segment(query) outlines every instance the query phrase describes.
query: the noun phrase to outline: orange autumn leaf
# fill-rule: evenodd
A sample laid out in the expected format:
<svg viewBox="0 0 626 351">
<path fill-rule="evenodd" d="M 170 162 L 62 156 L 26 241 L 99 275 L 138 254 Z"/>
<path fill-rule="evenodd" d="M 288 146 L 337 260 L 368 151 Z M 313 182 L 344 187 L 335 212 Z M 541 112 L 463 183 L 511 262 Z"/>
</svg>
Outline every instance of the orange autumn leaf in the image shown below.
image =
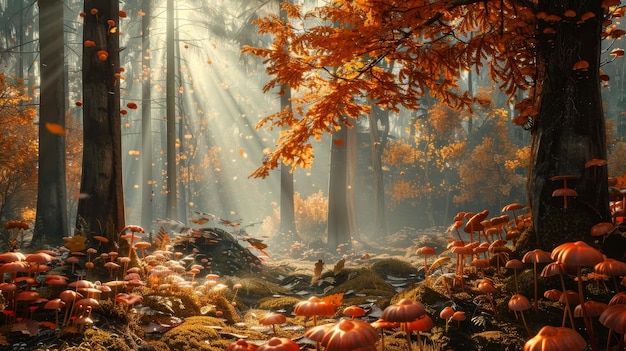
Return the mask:
<svg viewBox="0 0 626 351">
<path fill-rule="evenodd" d="M 53 134 L 58 135 L 65 135 L 66 133 L 64 127 L 59 124 L 54 123 L 46 122 L 45 126 L 48 131 Z"/>
<path fill-rule="evenodd" d="M 336 308 L 342 305 L 342 302 L 344 293 L 342 292 L 343 293 L 338 293 L 326 296 L 321 297 L 320 299 L 321 301 L 332 305 Z"/>
</svg>

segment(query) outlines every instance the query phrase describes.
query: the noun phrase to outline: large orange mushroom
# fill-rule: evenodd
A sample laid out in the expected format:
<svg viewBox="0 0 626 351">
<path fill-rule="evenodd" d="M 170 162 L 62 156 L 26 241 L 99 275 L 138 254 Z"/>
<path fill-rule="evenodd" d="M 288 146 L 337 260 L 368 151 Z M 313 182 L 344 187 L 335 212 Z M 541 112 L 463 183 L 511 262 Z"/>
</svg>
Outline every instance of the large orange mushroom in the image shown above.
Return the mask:
<svg viewBox="0 0 626 351">
<path fill-rule="evenodd" d="M 411 322 L 425 314 L 425 307 L 419 302 L 413 301 L 409 299 L 402 299 L 400 301 L 385 308 L 381 316 L 382 319 L 391 322 L 397 322 L 406 327 L 407 323 Z M 411 351 L 411 344 L 410 333 L 406 333 L 408 350 Z"/>
<path fill-rule="evenodd" d="M 524 346 L 523 351 L 581 351 L 585 349 L 587 345 L 585 340 L 579 333 L 574 330 L 569 328 L 548 326 L 543 326 L 537 334 L 537 335 L 527 341 Z"/>
<path fill-rule="evenodd" d="M 581 240 L 576 242 L 570 242 L 562 244 L 552 250 L 551 258 L 558 262 L 577 267 L 578 291 L 581 301 L 585 301 L 584 297 L 581 272 L 581 267 L 586 266 L 593 267 L 604 260 L 604 256 L 596 249 L 590 246 Z M 588 319 L 584 303 L 582 306 L 582 313 L 583 319 L 588 330 L 589 339 L 593 349 L 597 349 L 595 342 L 592 323 Z"/>
<path fill-rule="evenodd" d="M 413 321 L 406 324 L 405 329 L 406 332 L 409 333 L 412 331 L 417 331 L 417 340 L 418 346 L 421 351 L 423 350 L 423 346 L 421 340 L 421 333 L 419 332 L 423 332 L 430 331 L 434 326 L 432 319 L 427 315 L 425 314 Z"/>
<path fill-rule="evenodd" d="M 328 329 L 324 334 L 321 343 L 325 348 L 326 351 L 342 351 L 349 350 L 376 351 L 375 347 L 378 336 L 376 329 L 366 322 L 359 320 L 351 320 L 343 319 Z"/>
<path fill-rule="evenodd" d="M 333 305 L 322 300 L 316 296 L 312 296 L 306 301 L 302 301 L 297 303 L 294 309 L 294 314 L 298 316 L 306 316 L 313 317 L 313 325 L 316 326 L 317 324 L 317 316 L 332 316 L 336 313 Z"/>
<path fill-rule="evenodd" d="M 608 307 L 603 311 L 599 317 L 599 322 L 606 327 L 615 332 L 621 334 L 618 338 L 618 346 L 617 350 L 624 350 L 624 334 L 626 334 L 626 304 L 617 304 Z M 607 351 L 609 348 L 611 341 L 610 334 L 607 343 Z"/>
<path fill-rule="evenodd" d="M 265 343 L 259 346 L 256 350 L 259 351 L 300 351 L 299 345 L 290 339 L 286 338 L 273 337 Z"/>
</svg>

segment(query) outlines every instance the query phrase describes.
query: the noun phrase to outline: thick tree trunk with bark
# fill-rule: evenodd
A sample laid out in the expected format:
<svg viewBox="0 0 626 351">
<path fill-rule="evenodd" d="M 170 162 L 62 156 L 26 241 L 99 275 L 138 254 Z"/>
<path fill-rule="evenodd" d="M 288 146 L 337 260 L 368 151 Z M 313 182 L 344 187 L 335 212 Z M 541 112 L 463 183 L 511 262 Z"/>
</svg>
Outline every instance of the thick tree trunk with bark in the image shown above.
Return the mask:
<svg viewBox="0 0 626 351">
<path fill-rule="evenodd" d="M 602 221 L 609 221 L 607 170 L 606 166 L 585 168 L 586 162 L 592 159 L 606 159 L 606 144 L 605 123 L 600 90 L 599 69 L 601 20 L 603 16 L 600 2 L 588 0 L 564 1 L 540 0 L 538 10 L 559 15 L 564 19 L 555 23 L 540 21 L 539 29 L 539 63 L 544 79 L 538 86 L 542 88 L 539 115 L 533 121 L 533 136 L 531 169 L 528 189 L 538 247 L 548 251 L 565 241 L 590 240 L 589 232 L 592 225 Z M 568 198 L 567 209 L 563 197 L 553 196 L 553 191 L 564 187 L 564 180 L 553 180 L 554 176 L 571 176 L 577 178 L 567 183 L 567 187 L 575 189 L 578 195 L 574 198 Z M 578 14 L 592 12 L 597 16 L 577 24 L 579 16 L 570 19 L 562 14 L 570 8 Z M 589 63 L 587 68 L 575 69 L 575 64 L 581 61 Z M 546 27 L 556 28 L 556 33 L 550 34 Z"/>
<path fill-rule="evenodd" d="M 142 183 L 142 196 L 141 225 L 145 230 L 150 231 L 152 227 L 153 215 L 153 184 L 152 147 L 153 140 L 152 136 L 151 91 L 151 75 L 147 74 L 142 77 L 142 102 L 141 106 L 142 116 L 142 132 L 141 136 L 142 140 L 141 155 Z M 150 56 L 150 29 L 151 7 L 150 0 L 142 0 L 142 7 L 145 14 L 142 18 L 142 67 L 146 72 L 150 72 L 151 65 Z"/>
<path fill-rule="evenodd" d="M 84 143 L 81 188 L 81 197 L 78 208 L 77 230 L 89 236 L 98 235 L 113 237 L 125 226 L 122 175 L 121 144 L 120 95 L 119 85 L 114 75 L 119 72 L 119 33 L 110 29 L 107 20 L 118 22 L 119 11 L 118 0 L 85 0 L 85 20 L 83 34 L 84 40 L 93 40 L 96 44 L 95 48 L 83 47 L 83 108 L 84 112 L 83 127 Z M 104 53 L 98 54 L 101 50 L 107 52 L 108 57 L 102 61 Z M 92 15 L 92 9 L 97 9 L 98 13 Z"/>
<path fill-rule="evenodd" d="M 330 166 L 329 195 L 327 226 L 327 245 L 330 250 L 336 250 L 340 244 L 351 245 L 351 230 L 348 210 L 347 183 L 347 152 L 346 139 L 348 134 L 346 125 L 342 129 L 333 133 L 332 138 Z"/>
<path fill-rule="evenodd" d="M 64 127 L 65 123 L 64 45 L 63 18 L 63 1 L 59 0 L 42 1 L 39 6 L 40 16 L 40 48 L 41 92 L 39 122 L 39 160 L 37 210 L 33 244 L 42 244 L 59 245 L 63 243 L 62 238 L 68 235 L 66 181 L 65 176 L 65 135 L 51 133 L 45 126 L 50 123 Z"/>
</svg>

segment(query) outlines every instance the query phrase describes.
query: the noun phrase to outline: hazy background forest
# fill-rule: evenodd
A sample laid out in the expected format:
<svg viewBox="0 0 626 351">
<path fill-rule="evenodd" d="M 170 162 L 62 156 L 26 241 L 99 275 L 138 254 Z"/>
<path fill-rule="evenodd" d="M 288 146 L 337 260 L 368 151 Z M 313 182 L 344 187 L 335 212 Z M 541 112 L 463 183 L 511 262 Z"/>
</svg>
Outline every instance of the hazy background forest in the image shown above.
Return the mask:
<svg viewBox="0 0 626 351">
<path fill-rule="evenodd" d="M 266 94 L 261 90 L 268 79 L 260 59 L 240 52 L 245 45 L 264 47 L 269 39 L 259 35 L 254 20 L 265 15 L 278 13 L 278 1 L 175 1 L 175 30 L 174 34 L 176 103 L 177 220 L 184 222 L 196 212 L 209 212 L 227 220 L 240 221 L 250 233 L 270 236 L 278 231 L 281 192 L 279 170 L 264 179 L 250 178 L 250 174 L 263 162 L 264 152 L 275 145 L 279 131 L 254 128 L 262 118 L 280 109 L 280 97 L 285 93 L 277 89 Z M 417 229 L 449 225 L 457 212 L 463 210 L 500 212 L 503 206 L 514 202 L 527 203 L 526 186 L 530 133 L 511 123 L 515 111 L 489 77 L 468 71 L 462 83 L 475 95 L 487 97 L 490 102 L 474 107 L 474 114 L 451 110 L 440 102 L 424 99 L 419 110 L 388 114 L 380 110 L 377 124 L 362 118 L 357 125 L 356 171 L 353 183 L 348 186 L 353 192 L 359 233 L 368 238 L 397 232 L 406 227 Z M 126 224 L 140 224 L 151 231 L 159 227 L 155 220 L 166 218 L 167 137 L 166 130 L 166 1 L 129 0 L 119 4 L 126 15 L 117 25 L 120 36 L 120 65 L 125 69 L 120 74 L 124 193 L 126 208 Z M 39 13 L 36 1 L 0 0 L 0 58 L 2 67 L 0 101 L 0 220 L 19 219 L 34 223 L 37 198 L 38 116 L 40 72 Z M 68 205 L 68 223 L 74 227 L 80 188 L 82 133 L 82 104 L 81 73 L 83 1 L 64 1 L 66 120 L 65 130 L 49 132 L 65 134 Z M 314 143 L 316 158 L 312 168 L 294 171 L 296 225 L 302 241 L 309 242 L 321 236 L 326 228 L 330 171 L 328 158 L 332 142 L 329 135 Z M 607 78 L 604 83 L 605 113 L 608 121 L 609 173 L 614 176 L 626 173 L 626 149 L 625 62 L 620 60 L 602 67 Z M 385 234 L 373 229 L 375 206 L 375 174 L 381 171 L 384 186 Z M 152 141 L 148 152 L 142 151 L 142 112 L 146 108 L 150 117 Z M 372 147 L 382 151 L 381 165 L 372 162 Z M 142 174 L 142 160 L 150 159 L 151 174 Z M 145 16 L 149 16 L 149 31 L 143 31 L 142 24 Z M 304 0 L 303 7 L 316 6 L 316 0 Z M 608 47 L 603 62 L 614 60 Z M 142 219 L 142 211 L 151 210 L 150 220 Z M 144 187 L 150 189 L 150 199 L 141 196 Z M 148 96 L 141 88 L 147 84 L 150 88 Z"/>
</svg>

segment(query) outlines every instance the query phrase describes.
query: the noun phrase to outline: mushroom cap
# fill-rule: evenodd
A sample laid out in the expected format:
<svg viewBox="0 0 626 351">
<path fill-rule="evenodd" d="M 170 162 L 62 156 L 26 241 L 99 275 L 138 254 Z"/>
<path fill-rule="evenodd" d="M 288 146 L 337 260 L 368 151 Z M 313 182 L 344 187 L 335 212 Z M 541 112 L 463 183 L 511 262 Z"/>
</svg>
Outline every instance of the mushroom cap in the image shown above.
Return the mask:
<svg viewBox="0 0 626 351">
<path fill-rule="evenodd" d="M 524 267 L 523 262 L 517 259 L 512 259 L 508 261 L 507 261 L 505 265 L 506 268 L 511 269 L 521 269 Z"/>
<path fill-rule="evenodd" d="M 525 254 L 522 259 L 522 262 L 527 263 L 546 263 L 551 262 L 553 261 L 551 257 L 549 252 L 540 249 L 537 249 L 530 251 Z"/>
<path fill-rule="evenodd" d="M 226 351 L 248 351 L 252 350 L 248 347 L 250 346 L 246 341 L 245 339 L 240 339 L 228 346 L 225 350 Z"/>
<path fill-rule="evenodd" d="M 464 311 L 455 311 L 452 316 L 451 318 L 453 321 L 457 321 L 460 322 L 466 320 L 466 315 Z"/>
<path fill-rule="evenodd" d="M 601 315 L 601 313 L 609 306 L 605 303 L 590 300 L 583 302 L 585 309 L 585 313 L 587 317 L 596 317 Z M 580 304 L 575 307 L 574 312 L 574 317 L 583 317 L 582 304 Z"/>
<path fill-rule="evenodd" d="M 484 279 L 479 282 L 477 286 L 480 291 L 487 294 L 493 293 L 497 291 L 497 290 L 494 285 L 491 281 L 487 279 Z"/>
<path fill-rule="evenodd" d="M 610 306 L 603 312 L 601 314 L 599 318 L 600 323 L 606 327 L 615 331 L 621 334 L 626 334 L 626 304 L 619 304 Z"/>
<path fill-rule="evenodd" d="M 436 254 L 436 250 L 433 248 L 428 246 L 425 246 L 421 247 L 416 250 L 416 254 L 420 255 L 432 255 Z"/>
<path fill-rule="evenodd" d="M 0 266 L 0 274 L 9 273 L 28 272 L 30 266 L 28 262 L 22 261 L 13 261 L 11 262 L 5 263 Z"/>
<path fill-rule="evenodd" d="M 446 319 L 446 320 L 452 317 L 455 312 L 455 311 L 452 307 L 448 306 L 445 306 L 440 312 L 439 317 L 442 319 Z"/>
<path fill-rule="evenodd" d="M 387 328 L 391 329 L 396 328 L 400 325 L 397 324 L 399 323 L 386 321 L 383 319 L 379 319 L 375 321 L 370 323 L 375 329 L 380 329 Z"/>
<path fill-rule="evenodd" d="M 543 295 L 547 299 L 555 302 L 559 300 L 563 292 L 558 289 L 548 289 L 550 290 L 546 290 Z"/>
<path fill-rule="evenodd" d="M 259 346 L 256 350 L 259 351 L 300 351 L 299 345 L 290 339 L 286 338 L 273 337 L 265 343 Z"/>
<path fill-rule="evenodd" d="M 378 336 L 376 329 L 366 322 L 358 320 L 350 320 L 344 319 L 335 324 L 327 330 L 322 339 L 321 343 L 327 351 L 363 350 L 370 350 L 370 348 L 375 351 L 375 346 Z"/>
<path fill-rule="evenodd" d="M 573 266 L 560 263 L 556 262 L 551 262 L 544 267 L 540 275 L 542 277 L 550 277 L 555 276 L 561 274 L 575 274 L 575 269 L 573 269 Z"/>
<path fill-rule="evenodd" d="M 565 304 L 566 303 L 566 299 L 570 306 L 574 305 L 578 305 L 580 302 L 580 298 L 577 292 L 571 290 L 567 290 L 566 292 L 561 294 L 558 301 L 561 303 Z"/>
<path fill-rule="evenodd" d="M 413 321 L 406 324 L 406 328 L 410 331 L 421 331 L 419 332 L 427 331 L 431 330 L 434 326 L 434 322 L 432 320 L 428 315 L 425 314 Z"/>
<path fill-rule="evenodd" d="M 38 253 L 34 253 L 26 255 L 25 261 L 28 262 L 41 264 L 45 264 L 51 262 L 53 259 L 53 257 L 46 253 L 40 252 Z"/>
<path fill-rule="evenodd" d="M 595 265 L 594 268 L 595 272 L 598 273 L 610 276 L 626 276 L 626 263 L 614 259 L 608 258 L 603 261 Z"/>
<path fill-rule="evenodd" d="M 543 326 L 536 336 L 527 341 L 524 346 L 523 351 L 581 351 L 586 348 L 587 344 L 584 338 L 576 331 L 570 328 L 547 326 Z"/>
<path fill-rule="evenodd" d="M 332 326 L 331 324 L 323 324 L 325 325 L 320 325 L 309 328 L 304 334 L 304 337 L 314 341 L 321 342 L 324 335 Z"/>
<path fill-rule="evenodd" d="M 601 222 L 592 226 L 590 234 L 592 236 L 603 236 L 609 233 L 614 229 L 614 225 L 610 222 Z"/>
<path fill-rule="evenodd" d="M 596 249 L 590 246 L 586 243 L 582 241 L 578 241 L 574 242 L 563 243 L 552 250 L 551 258 L 557 262 L 575 266 L 594 266 L 604 260 L 604 256 Z"/>
<path fill-rule="evenodd" d="M 259 323 L 266 325 L 282 324 L 286 322 L 286 318 L 287 317 L 282 314 L 278 313 L 272 313 L 270 312 L 265 315 L 261 318 L 259 319 Z"/>
<path fill-rule="evenodd" d="M 524 296 L 520 294 L 514 294 L 509 301 L 508 304 L 509 309 L 515 311 L 523 311 L 532 308 L 532 306 L 529 300 Z"/>
<path fill-rule="evenodd" d="M 16 301 L 32 301 L 37 300 L 40 296 L 38 292 L 34 291 L 22 291 L 17 294 L 15 298 Z"/>
<path fill-rule="evenodd" d="M 302 301 L 296 304 L 294 310 L 294 314 L 298 316 L 333 316 L 335 313 L 335 309 L 333 305 L 323 301 L 319 298 L 315 296 L 311 296 L 307 301 Z"/>
<path fill-rule="evenodd" d="M 618 304 L 626 304 L 626 292 L 619 292 L 612 297 L 608 305 L 610 306 Z"/>
<path fill-rule="evenodd" d="M 501 211 L 502 212 L 512 211 L 519 210 L 525 207 L 524 205 L 517 203 L 511 203 L 511 204 L 504 206 Z"/>
<path fill-rule="evenodd" d="M 381 318 L 388 321 L 393 322 L 408 322 L 412 321 L 425 314 L 425 309 L 423 305 L 419 302 L 413 301 L 409 299 L 403 299 L 398 302 L 394 304 L 390 305 L 384 309 Z"/>
<path fill-rule="evenodd" d="M 358 306 L 354 305 L 352 305 L 347 307 L 343 310 L 343 314 L 350 317 L 360 317 L 365 315 L 366 311 L 362 308 Z"/>
</svg>

